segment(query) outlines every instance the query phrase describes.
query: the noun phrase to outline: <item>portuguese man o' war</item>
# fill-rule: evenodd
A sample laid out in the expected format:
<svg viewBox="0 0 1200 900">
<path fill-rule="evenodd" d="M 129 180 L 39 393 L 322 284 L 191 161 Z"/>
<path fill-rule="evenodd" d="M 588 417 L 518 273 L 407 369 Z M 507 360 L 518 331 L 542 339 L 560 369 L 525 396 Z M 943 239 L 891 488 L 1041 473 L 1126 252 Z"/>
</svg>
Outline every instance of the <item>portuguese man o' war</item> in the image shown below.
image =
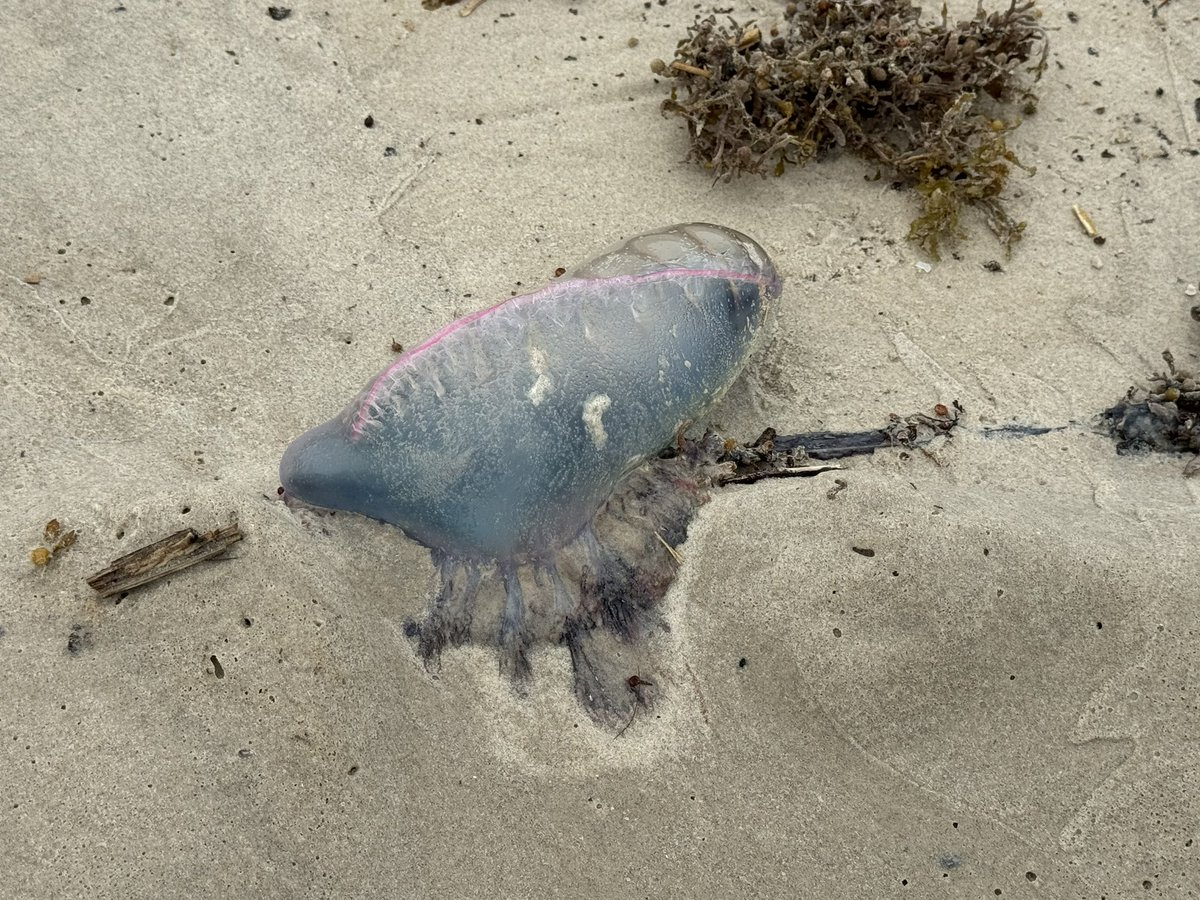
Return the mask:
<svg viewBox="0 0 1200 900">
<path fill-rule="evenodd" d="M 501 670 L 520 689 L 531 675 L 530 652 L 535 645 L 563 643 L 571 652 L 577 696 L 596 721 L 616 725 L 653 698 L 656 683 L 634 658 L 653 629 L 663 624 L 657 607 L 675 576 L 676 553 L 695 510 L 703 501 L 722 442 L 682 438 L 736 380 L 763 334 L 781 290 L 781 279 L 764 249 L 746 235 L 712 224 L 683 224 L 631 238 L 543 288 L 457 320 L 394 360 L 335 418 L 301 435 L 286 451 L 279 470 L 286 497 L 309 505 L 353 512 L 395 525 L 430 550 L 441 580 L 423 620 L 406 629 L 427 667 L 435 669 L 445 646 L 488 641 L 498 646 Z M 484 612 L 488 584 L 504 586 L 497 614 Z"/>
</svg>

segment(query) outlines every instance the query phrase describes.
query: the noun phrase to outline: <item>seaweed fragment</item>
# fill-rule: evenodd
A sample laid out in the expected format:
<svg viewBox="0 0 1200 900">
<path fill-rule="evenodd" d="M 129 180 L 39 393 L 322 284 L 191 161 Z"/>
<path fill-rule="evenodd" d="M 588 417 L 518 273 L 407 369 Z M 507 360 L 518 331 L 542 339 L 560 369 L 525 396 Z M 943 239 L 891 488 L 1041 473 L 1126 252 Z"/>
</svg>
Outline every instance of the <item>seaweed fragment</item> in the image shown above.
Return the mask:
<svg viewBox="0 0 1200 900">
<path fill-rule="evenodd" d="M 913 222 L 908 236 L 937 257 L 942 243 L 964 236 L 959 212 L 968 205 L 980 210 L 1008 253 L 1026 226 L 1009 215 L 999 197 L 1014 166 L 1032 174 L 1006 142 L 1021 119 L 1000 117 L 1015 104 L 1027 115 L 1035 112 L 1037 99 L 1023 76 L 1037 80 L 1045 69 L 1048 45 L 1035 0 L 1011 0 L 1007 11 L 987 13 L 980 4 L 972 18 L 952 24 L 943 5 L 940 24 L 921 23 L 921 10 L 909 0 L 812 1 L 787 4 L 783 26 L 766 29 L 755 23 L 721 25 L 714 14 L 695 20 L 669 64 L 654 59 L 651 71 L 676 80 L 661 110 L 687 119 L 692 144 L 686 157 L 727 181 L 740 174 L 777 175 L 843 147 L 861 156 L 921 195 L 921 213 Z"/>
<path fill-rule="evenodd" d="M 34 549 L 30 555 L 33 565 L 37 567 L 45 567 L 54 559 L 74 545 L 78 537 L 78 532 L 74 529 L 64 531 L 59 519 L 55 518 L 47 522 L 43 530 L 43 543 Z"/>
<path fill-rule="evenodd" d="M 1149 389 L 1130 388 L 1123 400 L 1101 413 L 1101 424 L 1116 441 L 1119 453 L 1144 451 L 1200 453 L 1200 380 L 1194 372 L 1176 367 L 1173 355 L 1168 349 L 1161 354 L 1167 365 L 1167 371 L 1151 375 Z M 1185 467 L 1184 475 L 1193 475 L 1200 471 L 1200 455 Z"/>
</svg>

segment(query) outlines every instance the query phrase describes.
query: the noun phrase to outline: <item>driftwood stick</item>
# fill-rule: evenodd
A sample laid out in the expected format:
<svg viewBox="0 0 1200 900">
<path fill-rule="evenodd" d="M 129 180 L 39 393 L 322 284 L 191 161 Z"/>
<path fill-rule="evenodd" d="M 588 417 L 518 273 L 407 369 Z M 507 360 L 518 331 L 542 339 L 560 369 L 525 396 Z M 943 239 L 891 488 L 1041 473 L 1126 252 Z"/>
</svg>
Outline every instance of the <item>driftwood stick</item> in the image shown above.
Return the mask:
<svg viewBox="0 0 1200 900">
<path fill-rule="evenodd" d="M 114 560 L 108 567 L 88 577 L 86 581 L 102 598 L 112 596 L 173 574 L 201 562 L 221 555 L 244 537 L 237 523 L 200 534 L 191 528 L 184 529 Z"/>
</svg>

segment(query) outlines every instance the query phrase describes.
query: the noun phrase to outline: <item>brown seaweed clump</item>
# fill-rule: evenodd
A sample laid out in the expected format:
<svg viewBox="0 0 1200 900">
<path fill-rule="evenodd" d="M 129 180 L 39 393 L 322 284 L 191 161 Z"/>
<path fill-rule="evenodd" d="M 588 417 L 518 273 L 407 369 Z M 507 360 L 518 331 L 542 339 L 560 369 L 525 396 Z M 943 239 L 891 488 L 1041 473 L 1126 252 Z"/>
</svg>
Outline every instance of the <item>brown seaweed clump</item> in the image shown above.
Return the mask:
<svg viewBox="0 0 1200 900">
<path fill-rule="evenodd" d="M 1022 76 L 1028 74 L 1036 81 L 1044 70 L 1048 46 L 1034 0 L 1012 0 L 1007 11 L 986 13 L 981 4 L 971 19 L 951 24 L 944 7 L 939 25 L 920 22 L 921 10 L 909 0 L 812 0 L 786 5 L 783 26 L 765 33 L 755 23 L 719 25 L 715 16 L 697 18 L 670 64 L 654 59 L 652 71 L 678 80 L 662 110 L 688 119 L 692 143 L 687 157 L 727 180 L 740 173 L 781 175 L 788 165 L 801 165 L 835 148 L 848 148 L 887 171 L 891 177 L 922 195 L 922 214 L 912 223 L 909 236 L 936 257 L 942 241 L 961 237 L 960 212 L 967 205 L 980 210 L 1007 250 L 1019 239 L 1026 224 L 1011 217 L 999 199 L 1013 165 L 1032 173 L 1008 146 L 1007 138 L 1021 120 L 1001 118 L 1007 107 L 1020 102 L 1026 115 L 1036 110 L 1036 100 Z"/>
<path fill-rule="evenodd" d="M 1142 391 L 1132 386 L 1123 400 L 1102 413 L 1102 422 L 1116 441 L 1119 452 L 1144 451 L 1200 453 L 1200 381 L 1195 373 L 1177 368 L 1172 353 L 1164 351 L 1163 356 L 1169 371 L 1152 375 L 1150 389 Z M 1185 467 L 1186 475 L 1200 474 L 1200 456 Z"/>
</svg>

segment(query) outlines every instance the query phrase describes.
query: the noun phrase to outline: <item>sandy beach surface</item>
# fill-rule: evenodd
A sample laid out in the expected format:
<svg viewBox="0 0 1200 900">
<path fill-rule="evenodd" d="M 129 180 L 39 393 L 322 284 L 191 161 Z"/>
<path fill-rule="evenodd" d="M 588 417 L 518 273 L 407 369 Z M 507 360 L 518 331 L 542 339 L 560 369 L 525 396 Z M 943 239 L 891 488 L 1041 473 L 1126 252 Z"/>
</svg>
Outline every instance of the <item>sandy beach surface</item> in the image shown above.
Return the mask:
<svg viewBox="0 0 1200 900">
<path fill-rule="evenodd" d="M 14 1 L 0 11 L 0 616 L 0 897 L 1200 897 L 1200 486 L 1177 456 L 1119 456 L 1094 417 L 1165 363 L 1200 369 L 1200 326 L 1189 317 L 1200 269 L 1200 10 L 1193 2 L 1044 3 L 1051 52 L 1038 111 L 1012 138 L 1036 174 L 1011 180 L 1010 210 L 1030 225 L 1010 260 L 974 213 L 968 241 L 936 262 L 904 239 L 917 202 L 856 158 L 833 158 L 777 178 L 720 182 L 688 163 L 685 126 L 658 111 L 669 87 L 651 74 L 703 7 L 680 3 L 489 0 L 469 17 L 403 0 L 296 4 L 282 21 L 257 4 Z M 389 359 L 455 318 L 537 285 L 616 240 L 677 221 L 715 221 L 747 232 L 769 249 L 787 281 L 775 333 L 712 417 L 733 434 L 864 428 L 957 400 L 967 411 L 954 439 L 926 453 L 891 450 L 847 462 L 845 489 L 830 498 L 833 474 L 723 489 L 696 517 L 656 647 L 667 699 L 619 735 L 594 727 L 574 699 L 565 649 L 538 651 L 531 696 L 516 698 L 483 648 L 450 652 L 436 680 L 417 662 L 402 623 L 420 613 L 436 579 L 427 551 L 378 522 L 288 509 L 277 497 L 279 456 L 293 437 L 337 412 Z M 246 537 L 229 555 L 112 600 L 98 600 L 83 579 L 116 557 L 185 527 L 207 530 L 237 519 Z M 77 543 L 39 569 L 30 557 L 51 518 L 78 532 Z M 1008 423 L 1069 427 L 1038 437 L 996 440 L 983 429 Z M 1087 208 L 1108 242 L 1097 247 L 1072 216 L 1072 203 Z M 781 4 L 731 14 L 778 22 Z"/>
</svg>

